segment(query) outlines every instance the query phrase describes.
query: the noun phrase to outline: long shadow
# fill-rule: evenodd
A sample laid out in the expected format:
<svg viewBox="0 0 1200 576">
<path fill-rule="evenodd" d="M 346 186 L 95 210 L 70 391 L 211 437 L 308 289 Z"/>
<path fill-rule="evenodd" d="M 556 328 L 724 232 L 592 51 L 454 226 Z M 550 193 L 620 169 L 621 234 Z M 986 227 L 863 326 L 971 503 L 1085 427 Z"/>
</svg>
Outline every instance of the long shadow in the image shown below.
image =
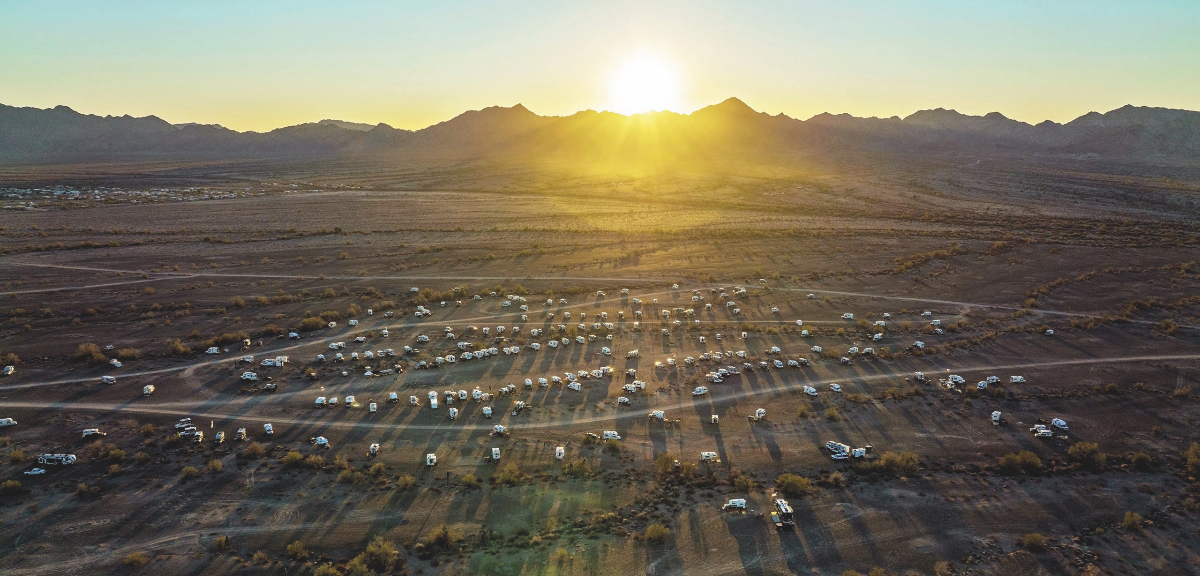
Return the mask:
<svg viewBox="0 0 1200 576">
<path fill-rule="evenodd" d="M 763 558 L 769 554 L 770 548 L 766 541 L 761 521 L 749 515 L 729 515 L 724 518 L 727 530 L 737 543 L 739 557 L 745 574 L 752 576 L 765 576 Z"/>
</svg>

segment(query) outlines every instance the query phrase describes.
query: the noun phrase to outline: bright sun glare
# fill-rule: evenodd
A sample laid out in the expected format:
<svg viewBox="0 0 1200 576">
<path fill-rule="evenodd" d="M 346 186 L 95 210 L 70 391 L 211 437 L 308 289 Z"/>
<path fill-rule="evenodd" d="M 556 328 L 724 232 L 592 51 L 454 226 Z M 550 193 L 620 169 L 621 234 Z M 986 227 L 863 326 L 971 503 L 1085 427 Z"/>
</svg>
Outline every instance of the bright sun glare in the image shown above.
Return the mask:
<svg viewBox="0 0 1200 576">
<path fill-rule="evenodd" d="M 616 70 L 610 81 L 610 110 L 623 114 L 636 114 L 650 111 L 667 110 L 679 111 L 680 101 L 680 79 L 674 66 L 667 60 L 651 56 L 639 56 L 627 61 Z"/>
</svg>

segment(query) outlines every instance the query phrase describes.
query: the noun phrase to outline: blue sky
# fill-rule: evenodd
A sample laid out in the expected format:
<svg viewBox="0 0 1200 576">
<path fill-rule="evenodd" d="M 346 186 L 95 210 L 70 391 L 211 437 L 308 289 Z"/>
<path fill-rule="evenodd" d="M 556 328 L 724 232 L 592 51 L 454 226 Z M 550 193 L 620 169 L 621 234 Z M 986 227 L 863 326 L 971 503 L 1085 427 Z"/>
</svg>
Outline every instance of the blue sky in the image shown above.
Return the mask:
<svg viewBox="0 0 1200 576">
<path fill-rule="evenodd" d="M 1092 110 L 1105 111 L 1128 103 L 1200 110 L 1200 1 L 1100 2 L 843 1 L 548 2 L 480 1 L 460 2 L 304 1 L 282 2 L 23 2 L 0 0 L 0 104 L 44 107 L 65 104 L 85 113 L 157 115 L 173 122 L 220 123 L 233 128 L 260 130 L 328 117 L 417 129 L 468 109 L 520 103 L 543 115 L 609 107 L 610 79 L 623 64 L 645 53 L 671 63 L 677 73 L 683 113 L 736 95 L 759 110 L 805 118 L 823 111 L 882 116 L 905 115 L 922 108 L 946 107 L 977 115 L 995 110 L 1025 121 L 1065 121 Z"/>
</svg>

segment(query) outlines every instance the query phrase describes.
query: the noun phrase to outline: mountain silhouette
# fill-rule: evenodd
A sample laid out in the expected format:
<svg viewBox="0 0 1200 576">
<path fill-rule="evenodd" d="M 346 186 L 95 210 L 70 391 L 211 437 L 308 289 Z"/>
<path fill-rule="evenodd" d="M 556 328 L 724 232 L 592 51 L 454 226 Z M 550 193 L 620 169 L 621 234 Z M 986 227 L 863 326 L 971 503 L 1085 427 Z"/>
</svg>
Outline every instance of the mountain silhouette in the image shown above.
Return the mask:
<svg viewBox="0 0 1200 576">
<path fill-rule="evenodd" d="M 822 151 L 880 151 L 911 154 L 1012 154 L 1032 156 L 1098 157 L 1119 160 L 1194 164 L 1200 157 L 1200 112 L 1128 105 L 1105 113 L 1091 112 L 1064 124 L 1047 121 L 1034 125 L 1008 118 L 997 111 L 978 117 L 943 108 L 917 111 L 907 117 L 867 118 L 825 113 L 803 120 L 756 111 L 740 99 L 732 97 L 689 114 L 657 112 L 630 115 L 588 110 L 565 116 L 539 116 L 520 104 L 466 111 L 450 119 L 419 130 L 401 130 L 385 124 L 370 125 L 329 119 L 262 132 L 240 132 L 215 125 L 169 123 L 157 117 L 105 116 L 82 114 L 66 106 L 42 109 L 0 105 L 0 161 L 30 163 L 166 159 L 179 160 L 226 159 L 438 158 L 467 159 L 495 157 L 554 158 L 569 160 L 642 160 L 661 161 Z"/>
</svg>

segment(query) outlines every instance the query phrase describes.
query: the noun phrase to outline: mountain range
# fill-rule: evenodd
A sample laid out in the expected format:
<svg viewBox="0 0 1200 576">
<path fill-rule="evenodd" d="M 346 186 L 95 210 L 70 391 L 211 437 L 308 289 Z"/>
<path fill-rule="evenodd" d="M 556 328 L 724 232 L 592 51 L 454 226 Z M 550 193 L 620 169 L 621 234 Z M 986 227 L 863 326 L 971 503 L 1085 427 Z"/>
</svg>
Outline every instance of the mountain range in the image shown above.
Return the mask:
<svg viewBox="0 0 1200 576">
<path fill-rule="evenodd" d="M 1128 105 L 1105 113 L 1091 112 L 1064 124 L 1047 121 L 1035 125 L 1008 118 L 997 112 L 977 117 L 942 108 L 918 111 L 907 117 L 869 118 L 823 113 L 806 120 L 758 112 L 734 97 L 685 115 L 671 112 L 653 112 L 630 116 L 589 110 L 562 117 L 539 116 L 519 104 L 465 112 L 451 119 L 419 130 L 329 120 L 286 127 L 263 133 L 234 131 L 215 124 L 171 124 L 157 117 L 101 116 L 82 114 L 64 106 L 47 109 L 0 106 L 0 162 L 43 163 L 86 161 L 323 158 L 464 159 L 499 157 L 558 158 L 572 160 L 670 160 L 849 150 L 929 154 L 1007 154 L 1029 156 L 1062 156 L 1195 164 L 1200 158 L 1200 112 Z"/>
</svg>

